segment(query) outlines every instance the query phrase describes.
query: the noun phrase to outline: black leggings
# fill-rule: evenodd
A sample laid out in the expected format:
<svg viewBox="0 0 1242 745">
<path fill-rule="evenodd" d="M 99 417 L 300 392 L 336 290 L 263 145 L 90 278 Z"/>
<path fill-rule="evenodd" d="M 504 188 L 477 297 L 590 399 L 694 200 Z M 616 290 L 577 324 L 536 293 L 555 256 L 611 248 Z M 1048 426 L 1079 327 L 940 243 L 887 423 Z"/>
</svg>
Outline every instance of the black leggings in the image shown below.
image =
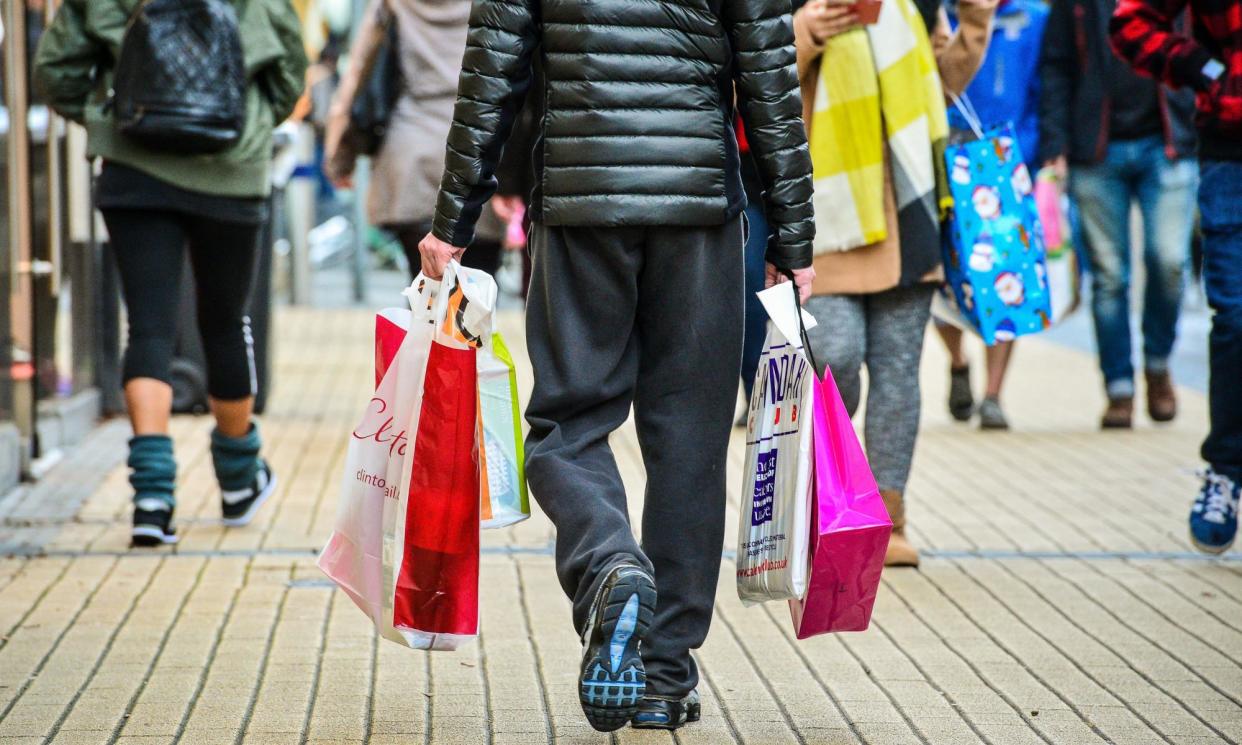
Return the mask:
<svg viewBox="0 0 1242 745">
<path fill-rule="evenodd" d="M 395 234 L 401 244 L 407 259 L 412 277 L 417 277 L 421 269 L 421 255 L 418 249 L 418 245 L 431 229 L 431 222 L 413 222 L 384 225 L 386 229 Z M 501 266 L 503 249 L 500 242 L 480 239 L 476 239 L 462 257 L 461 264 L 466 267 L 483 270 L 494 276 Z"/>
<path fill-rule="evenodd" d="M 259 224 L 225 222 L 178 212 L 141 209 L 104 209 L 103 214 L 117 263 L 128 313 L 128 345 L 125 355 L 123 379 L 152 378 L 171 383 L 170 367 L 176 346 L 184 255 L 188 244 L 197 293 L 197 323 L 202 337 L 207 364 L 208 394 L 218 400 L 240 400 L 256 394 L 256 380 L 247 303 L 255 272 Z"/>
</svg>

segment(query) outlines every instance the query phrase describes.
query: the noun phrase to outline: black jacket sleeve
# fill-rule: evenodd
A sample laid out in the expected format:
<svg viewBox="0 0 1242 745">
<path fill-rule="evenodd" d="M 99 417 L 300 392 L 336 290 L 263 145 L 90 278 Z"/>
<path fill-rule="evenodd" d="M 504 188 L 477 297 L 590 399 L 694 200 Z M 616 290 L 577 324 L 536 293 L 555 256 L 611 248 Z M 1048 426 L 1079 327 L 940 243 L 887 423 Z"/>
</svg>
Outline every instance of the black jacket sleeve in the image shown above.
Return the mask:
<svg viewBox="0 0 1242 745">
<path fill-rule="evenodd" d="M 1076 33 L 1073 18 L 1073 0 L 1052 0 L 1046 29 L 1043 39 L 1039 73 L 1041 88 L 1039 109 L 1040 135 L 1039 159 L 1041 163 L 1067 154 L 1070 131 L 1070 106 L 1074 93 L 1074 78 L 1079 74 L 1076 44 Z"/>
<path fill-rule="evenodd" d="M 453 123 L 447 141 L 445 166 L 432 231 L 437 238 L 459 247 L 468 246 L 473 239 L 475 226 L 482 208 L 496 189 L 495 170 L 530 81 L 532 56 L 538 41 L 537 0 L 476 0 L 472 7 Z"/>
<path fill-rule="evenodd" d="M 814 229 L 812 169 L 802 112 L 789 0 L 729 0 L 724 3 L 723 20 L 730 37 L 734 58 L 737 97 L 747 136 L 765 191 L 765 206 L 772 233 L 766 259 L 782 270 L 811 266 Z"/>
</svg>

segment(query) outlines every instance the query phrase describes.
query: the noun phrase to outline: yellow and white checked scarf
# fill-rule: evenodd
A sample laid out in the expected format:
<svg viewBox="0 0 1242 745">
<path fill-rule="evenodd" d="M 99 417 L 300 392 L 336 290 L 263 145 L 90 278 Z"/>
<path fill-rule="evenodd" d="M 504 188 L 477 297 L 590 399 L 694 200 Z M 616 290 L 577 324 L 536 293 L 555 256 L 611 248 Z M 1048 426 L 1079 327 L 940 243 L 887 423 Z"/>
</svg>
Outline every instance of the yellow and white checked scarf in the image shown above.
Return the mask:
<svg viewBox="0 0 1242 745">
<path fill-rule="evenodd" d="M 822 58 L 812 118 L 810 148 L 814 170 L 816 227 L 815 254 L 849 250 L 884 240 L 888 231 L 884 208 L 884 149 L 887 141 L 900 226 L 904 229 L 926 219 L 934 230 L 950 203 L 942 155 L 949 130 L 938 70 L 924 23 L 911 0 L 884 0 L 877 23 L 829 38 Z"/>
</svg>

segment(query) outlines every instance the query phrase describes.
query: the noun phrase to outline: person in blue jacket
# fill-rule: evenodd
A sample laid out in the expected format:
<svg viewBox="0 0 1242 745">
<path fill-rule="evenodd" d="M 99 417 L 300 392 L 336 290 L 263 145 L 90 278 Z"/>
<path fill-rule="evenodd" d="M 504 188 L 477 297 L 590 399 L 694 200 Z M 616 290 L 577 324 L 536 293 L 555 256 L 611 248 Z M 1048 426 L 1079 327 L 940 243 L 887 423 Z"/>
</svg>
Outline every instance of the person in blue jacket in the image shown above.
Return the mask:
<svg viewBox="0 0 1242 745">
<path fill-rule="evenodd" d="M 1041 0 L 1001 0 L 995 16 L 990 44 L 980 69 L 967 89 L 963 104 L 973 107 L 984 129 L 1012 122 L 1029 172 L 1033 174 L 1039 170 L 1038 156 L 1040 83 L 1038 72 L 1042 42 L 1049 12 L 1048 6 Z M 937 325 L 951 357 L 949 408 L 951 415 L 959 421 L 970 421 L 976 409 L 971 386 L 969 363 L 964 350 L 962 329 L 945 324 Z M 1008 422 L 998 399 L 1013 350 L 1014 341 L 1007 341 L 988 348 L 986 354 L 987 380 L 984 398 L 977 408 L 983 429 L 1008 429 Z M 970 125 L 957 104 L 949 106 L 949 121 L 952 129 L 969 131 Z M 948 6 L 951 22 L 956 25 L 953 3 Z"/>
</svg>

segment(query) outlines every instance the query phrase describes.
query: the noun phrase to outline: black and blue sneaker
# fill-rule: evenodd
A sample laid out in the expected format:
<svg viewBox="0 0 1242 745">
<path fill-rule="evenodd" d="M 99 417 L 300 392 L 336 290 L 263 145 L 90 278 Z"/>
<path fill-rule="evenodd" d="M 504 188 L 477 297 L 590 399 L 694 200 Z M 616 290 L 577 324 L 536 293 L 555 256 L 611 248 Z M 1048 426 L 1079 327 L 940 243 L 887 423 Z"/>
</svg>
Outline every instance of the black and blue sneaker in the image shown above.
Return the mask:
<svg viewBox="0 0 1242 745">
<path fill-rule="evenodd" d="M 1193 545 L 1202 552 L 1221 555 L 1231 547 L 1236 537 L 1238 526 L 1238 511 L 1242 485 L 1232 479 L 1209 468 L 1202 473 L 1203 485 L 1192 507 L 1189 518 L 1190 537 Z"/>
<path fill-rule="evenodd" d="M 131 537 L 133 546 L 149 547 L 177 543 L 176 531 L 173 521 L 173 507 L 167 500 L 156 497 L 143 497 L 135 500 L 133 512 Z"/>
<path fill-rule="evenodd" d="M 672 699 L 653 696 L 645 697 L 640 704 L 637 712 L 632 720 L 632 726 L 636 729 L 676 730 L 685 724 L 699 721 L 701 717 L 701 702 L 697 690 L 693 690 L 684 699 Z"/>
<path fill-rule="evenodd" d="M 622 728 L 634 717 L 645 692 L 646 676 L 640 653 L 641 642 L 651 625 L 656 602 L 656 588 L 651 575 L 637 564 L 623 563 L 609 571 L 596 594 L 584 635 L 584 648 L 579 691 L 582 708 L 590 724 L 598 731 L 610 732 Z"/>
<path fill-rule="evenodd" d="M 274 491 L 276 484 L 276 478 L 267 462 L 260 459 L 254 478 L 249 486 L 235 490 L 221 490 L 223 524 L 232 527 L 239 527 L 249 524 L 258 510 Z"/>
</svg>

